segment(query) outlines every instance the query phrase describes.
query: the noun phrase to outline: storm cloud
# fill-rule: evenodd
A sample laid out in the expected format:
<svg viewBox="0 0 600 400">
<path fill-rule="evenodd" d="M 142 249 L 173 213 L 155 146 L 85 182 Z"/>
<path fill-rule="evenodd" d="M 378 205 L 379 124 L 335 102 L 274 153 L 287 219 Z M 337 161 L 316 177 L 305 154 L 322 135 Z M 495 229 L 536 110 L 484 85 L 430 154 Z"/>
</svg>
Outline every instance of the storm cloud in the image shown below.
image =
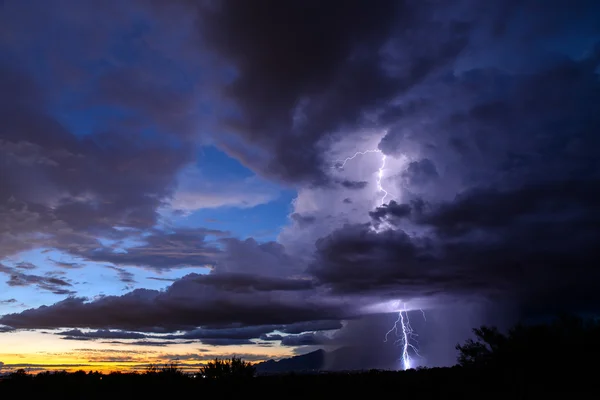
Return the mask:
<svg viewBox="0 0 600 400">
<path fill-rule="evenodd" d="M 0 323 L 17 328 L 59 328 L 64 327 L 126 330 L 142 332 L 174 332 L 180 330 L 193 330 L 200 326 L 239 324 L 243 326 L 271 324 L 287 324 L 320 320 L 339 319 L 353 315 L 343 302 L 321 296 L 310 289 L 310 281 L 273 278 L 267 279 L 245 275 L 206 275 L 190 274 L 175 282 L 164 292 L 140 288 L 121 296 L 105 296 L 90 302 L 83 298 L 72 297 L 50 306 L 44 306 L 15 314 L 7 314 L 0 318 Z"/>
<path fill-rule="evenodd" d="M 600 255 L 595 244 L 598 239 L 598 181 L 562 181 L 521 187 L 513 190 L 482 189 L 463 194 L 451 202 L 415 208 L 407 204 L 402 206 L 391 204 L 377 209 L 371 214 L 377 223 L 383 219 L 389 223 L 383 232 L 373 231 L 374 224 L 347 226 L 317 242 L 317 260 L 311 270 L 322 284 L 341 292 L 375 292 L 398 298 L 445 295 L 461 298 L 480 295 L 499 301 L 504 298 L 520 303 L 524 312 L 554 312 L 598 307 L 599 299 L 592 284 L 600 273 L 596 267 Z M 419 230 L 419 236 L 406 233 Z"/>
<path fill-rule="evenodd" d="M 495 304 L 519 318 L 559 311 L 598 312 L 600 206 L 600 7 L 597 1 L 383 1 L 204 1 L 68 2 L 5 2 L 0 22 L 0 273 L 7 286 L 60 296 L 61 300 L 0 316 L 1 329 L 60 329 L 64 338 L 161 345 L 183 340 L 217 346 L 275 342 L 287 347 L 344 344 L 340 337 L 370 329 L 364 321 L 343 325 L 392 300 L 434 308 L 467 302 Z M 73 277 L 98 264 L 126 285 L 126 294 L 85 298 Z M 243 165 L 219 168 L 198 163 L 204 146 L 213 146 Z M 249 233 L 256 225 L 282 217 L 265 241 Z M 64 254 L 46 260 L 65 274 L 49 271 L 34 250 Z M 295 191 L 294 200 L 275 204 L 285 189 Z M 200 204 L 209 205 L 215 215 L 194 215 Z M 137 273 L 173 273 L 185 270 L 181 275 L 138 277 Z M 214 228 L 222 214 L 230 220 L 228 228 Z M 232 170 L 244 176 L 236 188 Z M 331 330 L 346 332 L 337 337 L 319 332 Z"/>
</svg>

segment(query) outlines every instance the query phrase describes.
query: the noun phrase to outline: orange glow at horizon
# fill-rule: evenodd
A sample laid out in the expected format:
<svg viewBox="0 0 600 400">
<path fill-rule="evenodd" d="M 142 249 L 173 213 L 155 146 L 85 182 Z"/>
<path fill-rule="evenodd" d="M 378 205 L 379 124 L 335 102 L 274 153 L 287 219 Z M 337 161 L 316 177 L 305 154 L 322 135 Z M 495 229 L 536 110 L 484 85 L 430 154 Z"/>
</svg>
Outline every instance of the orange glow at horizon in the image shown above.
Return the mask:
<svg viewBox="0 0 600 400">
<path fill-rule="evenodd" d="M 251 363 L 291 356 L 293 349 L 275 345 L 268 348 L 262 345 L 226 346 L 205 346 L 200 343 L 176 343 L 165 346 L 146 346 L 104 343 L 100 340 L 87 340 L 81 341 L 65 340 L 54 334 L 31 331 L 3 333 L 0 337 L 0 374 L 21 368 L 33 373 L 64 370 L 70 372 L 81 370 L 88 372 L 95 371 L 106 373 L 115 372 L 137 371 L 142 372 L 151 364 L 159 367 L 174 362 L 184 371 L 189 372 L 196 370 L 202 365 L 216 358 L 230 358 L 234 356 L 240 357 Z"/>
</svg>

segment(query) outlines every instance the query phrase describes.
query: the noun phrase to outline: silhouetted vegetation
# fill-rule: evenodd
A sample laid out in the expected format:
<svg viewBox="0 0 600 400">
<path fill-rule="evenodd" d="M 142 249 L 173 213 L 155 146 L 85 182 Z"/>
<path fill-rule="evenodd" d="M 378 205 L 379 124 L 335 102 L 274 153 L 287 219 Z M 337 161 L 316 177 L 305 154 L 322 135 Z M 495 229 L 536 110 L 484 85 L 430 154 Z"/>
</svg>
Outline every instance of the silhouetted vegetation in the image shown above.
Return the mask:
<svg viewBox="0 0 600 400">
<path fill-rule="evenodd" d="M 517 325 L 506 333 L 501 333 L 497 328 L 484 326 L 473 330 L 476 339 L 469 339 L 462 345 L 457 345 L 459 365 L 468 368 L 498 370 L 527 373 L 531 371 L 543 371 L 546 377 L 551 373 L 561 374 L 567 369 L 572 372 L 576 370 L 587 369 L 590 362 L 600 355 L 600 324 L 595 320 L 587 320 L 571 316 L 562 316 L 549 323 L 533 325 Z"/>
<path fill-rule="evenodd" d="M 208 363 L 200 369 L 199 375 L 205 379 L 245 379 L 252 378 L 255 374 L 255 367 L 251 364 L 239 358 L 234 357 L 228 360 L 216 359 Z"/>
<path fill-rule="evenodd" d="M 184 373 L 175 362 L 163 366 L 151 365 L 142 373 L 117 373 L 103 374 L 96 372 L 45 372 L 34 375 L 22 370 L 15 371 L 0 382 L 0 398 L 25 398 L 48 397 L 66 399 L 98 399 L 173 398 L 198 393 L 204 396 L 212 393 L 223 397 L 256 395 L 265 398 L 326 398 L 333 393 L 337 396 L 374 392 L 416 396 L 420 399 L 457 397 L 464 398 L 512 398 L 529 397 L 545 393 L 591 393 L 600 389 L 600 382 L 595 375 L 595 360 L 600 353 L 600 325 L 595 321 L 569 317 L 562 317 L 548 324 L 532 325 L 518 325 L 504 334 L 494 327 L 483 326 L 474 330 L 475 338 L 458 345 L 458 365 L 450 368 L 424 368 L 406 371 L 382 371 L 378 370 L 337 373 L 302 373 L 261 376 L 256 374 L 254 366 L 239 358 L 212 360 L 193 374 Z"/>
<path fill-rule="evenodd" d="M 157 366 L 159 365 L 152 364 L 147 367 L 145 373 L 146 375 L 161 379 L 174 379 L 185 378 L 186 376 L 183 372 L 174 361 L 170 363 L 166 364 L 162 367 Z"/>
</svg>

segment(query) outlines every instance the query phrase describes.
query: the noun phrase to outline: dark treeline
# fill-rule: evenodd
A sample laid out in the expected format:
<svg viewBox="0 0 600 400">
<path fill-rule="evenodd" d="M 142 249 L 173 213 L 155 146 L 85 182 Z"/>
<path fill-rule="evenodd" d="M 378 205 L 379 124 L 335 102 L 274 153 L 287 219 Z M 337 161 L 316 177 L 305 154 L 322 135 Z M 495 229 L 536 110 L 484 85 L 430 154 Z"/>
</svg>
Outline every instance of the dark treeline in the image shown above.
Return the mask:
<svg viewBox="0 0 600 400">
<path fill-rule="evenodd" d="M 31 376 L 23 371 L 14 372 L 0 383 L 0 398 L 34 398 L 38 396 L 66 399 L 115 399 L 172 398 L 176 396 L 201 396 L 213 393 L 223 396 L 248 396 L 300 398 L 328 398 L 332 396 L 364 394 L 401 396 L 413 395 L 419 398 L 446 398 L 451 395 L 466 398 L 498 398 L 509 395 L 513 398 L 522 398 L 540 394 L 567 393 L 597 393 L 600 388 L 600 381 L 597 377 L 597 360 L 600 353 L 600 325 L 595 321 L 563 316 L 548 324 L 540 325 L 518 325 L 504 334 L 492 327 L 482 327 L 474 330 L 475 338 L 458 345 L 458 365 L 450 368 L 434 368 L 403 371 L 360 371 L 344 373 L 290 374 L 271 376 L 256 376 L 254 366 L 239 359 L 217 360 L 209 363 L 193 375 L 184 373 L 173 364 L 160 368 L 152 367 L 143 373 L 120 373 L 102 374 L 95 372 L 46 372 Z"/>
</svg>

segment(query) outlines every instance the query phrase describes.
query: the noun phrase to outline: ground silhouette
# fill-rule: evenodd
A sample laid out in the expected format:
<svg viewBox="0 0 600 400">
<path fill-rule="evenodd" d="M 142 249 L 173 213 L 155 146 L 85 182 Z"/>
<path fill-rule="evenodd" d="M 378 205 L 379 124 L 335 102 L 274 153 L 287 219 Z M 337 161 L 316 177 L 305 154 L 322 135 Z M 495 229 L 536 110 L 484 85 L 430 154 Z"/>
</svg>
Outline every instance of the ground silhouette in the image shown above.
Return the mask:
<svg viewBox="0 0 600 400">
<path fill-rule="evenodd" d="M 14 372 L 0 383 L 0 397 L 30 398 L 45 397 L 68 399 L 148 399 L 195 395 L 246 396 L 259 396 L 263 398 L 318 398 L 383 392 L 400 396 L 414 395 L 420 399 L 459 396 L 463 398 L 505 398 L 523 398 L 535 395 L 563 393 L 596 393 L 600 388 L 596 375 L 595 361 L 600 352 L 600 326 L 596 320 L 567 317 L 560 317 L 546 324 L 518 325 L 504 334 L 493 327 L 482 326 L 474 330 L 475 338 L 458 345 L 458 364 L 450 368 L 424 368 L 406 371 L 383 371 L 379 370 L 326 373 L 293 373 L 261 376 L 257 374 L 254 366 L 238 358 L 211 361 L 194 374 L 183 373 L 174 363 L 163 367 L 151 366 L 143 373 L 120 373 L 102 374 L 95 372 L 47 372 L 31 375 L 22 370 Z"/>
</svg>

